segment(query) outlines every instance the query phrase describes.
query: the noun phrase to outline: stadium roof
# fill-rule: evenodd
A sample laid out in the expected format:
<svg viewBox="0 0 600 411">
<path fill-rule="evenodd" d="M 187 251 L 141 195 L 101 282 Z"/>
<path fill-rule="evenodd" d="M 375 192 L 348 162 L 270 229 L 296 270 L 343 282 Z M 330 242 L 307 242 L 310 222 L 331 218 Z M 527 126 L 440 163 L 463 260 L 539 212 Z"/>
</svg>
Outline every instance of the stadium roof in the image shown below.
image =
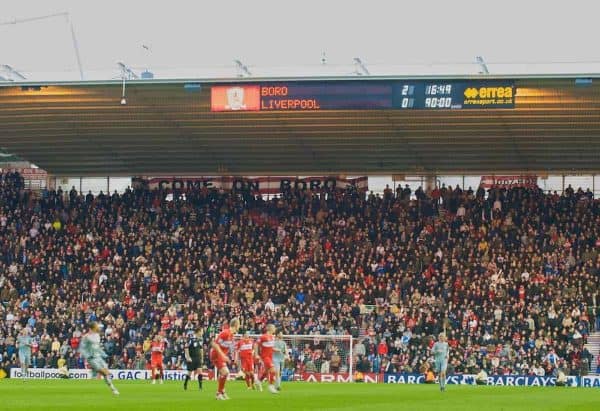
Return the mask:
<svg viewBox="0 0 600 411">
<path fill-rule="evenodd" d="M 469 76 L 464 79 L 515 79 L 516 90 L 515 107 L 510 109 L 418 110 L 355 110 L 244 112 L 215 113 L 210 109 L 210 85 L 225 83 L 322 80 L 334 82 L 350 78 L 324 78 L 192 80 L 154 80 L 128 81 L 126 87 L 127 105 L 120 105 L 122 81 L 7 84 L 0 86 L 0 148 L 24 158 L 55 175 L 98 176 L 115 175 L 169 175 L 382 174 L 398 173 L 425 174 L 545 172 L 596 172 L 600 170 L 600 79 L 598 75 L 583 74 L 568 76 L 529 76 L 517 78 L 510 76 Z M 594 79 L 578 86 L 575 78 Z M 436 75 L 435 79 L 461 79 L 456 76 L 446 77 Z M 396 78 L 386 77 L 368 77 L 369 81 Z M 367 77 L 353 77 L 352 80 L 366 81 Z M 419 76 L 401 79 L 424 79 Z"/>
</svg>

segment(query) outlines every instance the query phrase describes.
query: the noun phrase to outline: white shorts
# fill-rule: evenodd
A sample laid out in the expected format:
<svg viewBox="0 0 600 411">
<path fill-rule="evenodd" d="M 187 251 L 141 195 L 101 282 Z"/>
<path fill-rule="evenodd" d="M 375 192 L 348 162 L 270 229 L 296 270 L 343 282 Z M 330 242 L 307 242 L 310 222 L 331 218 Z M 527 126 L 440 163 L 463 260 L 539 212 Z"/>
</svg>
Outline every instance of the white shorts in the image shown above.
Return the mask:
<svg viewBox="0 0 600 411">
<path fill-rule="evenodd" d="M 435 372 L 437 373 L 446 372 L 447 368 L 448 361 L 447 359 L 443 359 L 441 360 L 435 360 L 434 369 Z"/>
<path fill-rule="evenodd" d="M 25 366 L 29 366 L 31 363 L 31 353 L 29 353 L 19 352 L 19 360 L 22 367 Z"/>
<path fill-rule="evenodd" d="M 281 373 L 283 370 L 283 364 L 285 363 L 278 361 L 273 361 L 273 364 L 277 372 Z"/>
<path fill-rule="evenodd" d="M 94 375 L 99 371 L 108 367 L 106 362 L 104 359 L 100 358 L 91 358 L 87 360 L 92 370 L 92 374 Z"/>
</svg>

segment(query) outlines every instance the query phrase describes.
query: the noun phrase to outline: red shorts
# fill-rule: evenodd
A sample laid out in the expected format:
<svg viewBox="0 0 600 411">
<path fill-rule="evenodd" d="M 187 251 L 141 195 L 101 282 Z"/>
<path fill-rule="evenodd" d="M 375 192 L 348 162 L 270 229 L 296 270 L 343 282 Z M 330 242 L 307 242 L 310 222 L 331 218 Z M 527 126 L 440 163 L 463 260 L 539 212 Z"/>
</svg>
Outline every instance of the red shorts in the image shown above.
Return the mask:
<svg viewBox="0 0 600 411">
<path fill-rule="evenodd" d="M 158 368 L 161 369 L 163 368 L 163 359 L 162 357 L 158 358 L 153 357 L 152 359 L 151 357 L 151 367 L 154 369 Z"/>
<path fill-rule="evenodd" d="M 246 358 L 241 360 L 241 367 L 243 372 L 254 372 L 254 362 L 251 356 L 250 358 Z"/>
<path fill-rule="evenodd" d="M 217 351 L 211 349 L 209 357 L 212 364 L 219 370 L 225 367 L 227 367 L 227 362 L 223 359 L 221 355 L 219 355 Z"/>
<path fill-rule="evenodd" d="M 274 367 L 272 359 L 272 357 L 268 358 L 261 358 L 264 365 L 264 369 L 267 370 L 268 370 Z"/>
</svg>

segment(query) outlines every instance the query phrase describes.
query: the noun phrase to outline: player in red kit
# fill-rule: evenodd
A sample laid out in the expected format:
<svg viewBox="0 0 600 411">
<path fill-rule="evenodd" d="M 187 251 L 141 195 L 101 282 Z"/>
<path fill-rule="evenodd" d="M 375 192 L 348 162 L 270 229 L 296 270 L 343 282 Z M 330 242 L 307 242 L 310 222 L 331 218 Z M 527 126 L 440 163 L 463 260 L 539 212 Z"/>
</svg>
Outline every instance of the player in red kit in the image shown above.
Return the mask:
<svg viewBox="0 0 600 411">
<path fill-rule="evenodd" d="M 234 344 L 233 338 L 235 333 L 238 331 L 240 324 L 238 319 L 232 319 L 230 322 L 229 327 L 222 330 L 211 343 L 210 359 L 212 363 L 218 370 L 218 382 L 216 398 L 218 400 L 225 400 L 229 399 L 225 392 L 225 385 L 229 372 L 228 365 L 231 361 L 229 354 L 233 354 Z"/>
<path fill-rule="evenodd" d="M 276 329 L 273 324 L 268 324 L 266 327 L 266 332 L 259 337 L 257 345 L 257 353 L 261 362 L 264 364 L 264 372 L 259 381 L 261 381 L 268 377 L 269 384 L 268 389 L 272 394 L 279 394 L 274 385 L 276 374 L 276 369 L 273 363 L 273 354 L 275 342 L 274 336 Z"/>
<path fill-rule="evenodd" d="M 160 377 L 160 382 L 162 385 L 164 381 L 163 376 L 164 378 L 163 354 L 165 349 L 165 343 L 161 335 L 157 335 L 154 340 L 151 344 L 151 357 L 152 379 L 152 384 L 156 384 L 156 380 Z"/>
<path fill-rule="evenodd" d="M 248 389 L 252 389 L 252 385 L 255 379 L 254 372 L 254 342 L 249 336 L 247 331 L 242 338 L 238 341 L 237 345 L 237 349 L 239 354 L 241 369 L 244 372 L 246 384 Z"/>
</svg>

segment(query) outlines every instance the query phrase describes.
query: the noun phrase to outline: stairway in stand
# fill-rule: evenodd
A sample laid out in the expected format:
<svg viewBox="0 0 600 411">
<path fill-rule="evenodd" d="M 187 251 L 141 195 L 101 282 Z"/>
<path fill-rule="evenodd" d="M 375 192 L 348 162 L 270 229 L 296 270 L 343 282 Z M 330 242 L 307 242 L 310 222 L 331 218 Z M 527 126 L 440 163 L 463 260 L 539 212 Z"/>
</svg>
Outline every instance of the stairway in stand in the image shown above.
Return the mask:
<svg viewBox="0 0 600 411">
<path fill-rule="evenodd" d="M 598 356 L 600 355 L 600 331 L 595 331 L 597 332 L 591 333 L 588 337 L 588 341 L 586 345 L 585 345 L 592 355 L 593 355 L 591 371 L 590 375 L 599 375 L 596 373 L 597 367 Z"/>
</svg>

